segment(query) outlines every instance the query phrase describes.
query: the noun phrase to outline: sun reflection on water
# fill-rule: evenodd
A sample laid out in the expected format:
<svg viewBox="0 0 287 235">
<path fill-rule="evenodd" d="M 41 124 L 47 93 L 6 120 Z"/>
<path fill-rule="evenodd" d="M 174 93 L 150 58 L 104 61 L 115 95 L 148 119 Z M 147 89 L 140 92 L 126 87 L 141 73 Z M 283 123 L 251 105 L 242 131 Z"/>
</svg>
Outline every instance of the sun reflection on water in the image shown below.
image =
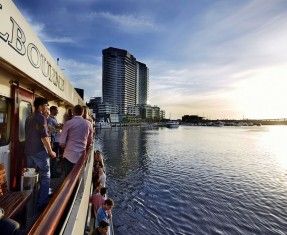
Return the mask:
<svg viewBox="0 0 287 235">
<path fill-rule="evenodd" d="M 267 149 L 265 150 L 272 156 L 274 156 L 274 159 L 277 163 L 279 167 L 283 168 L 283 170 L 287 170 L 287 147 L 286 143 L 287 139 L 287 127 L 285 126 L 273 126 L 269 128 L 268 129 L 268 130 L 264 136 L 263 134 L 260 140 L 260 146 L 262 146 Z"/>
</svg>

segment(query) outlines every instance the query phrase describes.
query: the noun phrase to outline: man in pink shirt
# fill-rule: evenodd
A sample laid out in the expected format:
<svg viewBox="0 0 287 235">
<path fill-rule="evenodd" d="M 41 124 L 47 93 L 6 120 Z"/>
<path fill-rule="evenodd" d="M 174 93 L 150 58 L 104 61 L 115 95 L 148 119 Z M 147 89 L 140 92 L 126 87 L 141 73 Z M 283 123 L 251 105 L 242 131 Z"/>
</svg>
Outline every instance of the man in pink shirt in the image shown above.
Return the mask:
<svg viewBox="0 0 287 235">
<path fill-rule="evenodd" d="M 73 167 L 78 161 L 81 157 L 87 148 L 91 145 L 92 141 L 93 131 L 91 123 L 82 117 L 83 113 L 83 106 L 77 105 L 73 108 L 74 115 L 72 119 L 64 123 L 62 132 L 59 140 L 60 146 L 64 148 L 64 155 L 63 153 L 65 170 L 66 176 L 71 171 Z"/>
</svg>

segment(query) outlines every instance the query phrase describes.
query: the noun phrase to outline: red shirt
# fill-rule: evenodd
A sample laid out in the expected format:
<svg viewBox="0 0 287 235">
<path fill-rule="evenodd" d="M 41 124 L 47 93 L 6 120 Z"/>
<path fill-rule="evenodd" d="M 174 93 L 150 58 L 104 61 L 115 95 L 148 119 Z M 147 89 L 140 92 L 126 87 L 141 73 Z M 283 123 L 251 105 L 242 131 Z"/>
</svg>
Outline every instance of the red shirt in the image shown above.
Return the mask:
<svg viewBox="0 0 287 235">
<path fill-rule="evenodd" d="M 98 209 L 103 205 L 106 199 L 106 198 L 99 193 L 95 194 L 94 193 L 90 199 L 91 204 L 92 203 L 95 215 L 96 217 Z"/>
</svg>

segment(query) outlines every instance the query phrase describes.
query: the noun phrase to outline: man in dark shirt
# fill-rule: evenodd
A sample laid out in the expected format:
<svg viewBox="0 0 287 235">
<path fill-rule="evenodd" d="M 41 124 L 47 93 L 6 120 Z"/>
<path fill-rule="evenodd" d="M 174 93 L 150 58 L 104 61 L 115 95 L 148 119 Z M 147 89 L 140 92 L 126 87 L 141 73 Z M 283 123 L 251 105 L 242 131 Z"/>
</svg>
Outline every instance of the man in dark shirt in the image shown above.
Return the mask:
<svg viewBox="0 0 287 235">
<path fill-rule="evenodd" d="M 56 157 L 56 153 L 52 151 L 48 132 L 47 121 L 43 114 L 48 108 L 48 102 L 45 98 L 37 97 L 34 102 L 35 112 L 27 119 L 25 129 L 26 138 L 25 147 L 25 152 L 27 159 L 28 167 L 35 168 L 38 170 L 40 177 L 40 185 L 39 194 L 37 202 L 37 206 L 40 211 L 44 206 L 48 203 L 48 199 L 50 182 L 50 167 L 49 154 L 51 158 Z"/>
</svg>

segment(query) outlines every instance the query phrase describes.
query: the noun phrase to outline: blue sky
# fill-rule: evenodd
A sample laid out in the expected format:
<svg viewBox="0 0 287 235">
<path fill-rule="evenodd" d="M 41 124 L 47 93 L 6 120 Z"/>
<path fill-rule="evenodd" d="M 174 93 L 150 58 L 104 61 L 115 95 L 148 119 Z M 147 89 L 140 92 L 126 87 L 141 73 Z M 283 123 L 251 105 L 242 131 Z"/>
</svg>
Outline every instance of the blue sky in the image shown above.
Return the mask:
<svg viewBox="0 0 287 235">
<path fill-rule="evenodd" d="M 202 115 L 208 118 L 278 118 L 287 117 L 287 0 L 261 0 L 257 1 L 237 0 L 222 1 L 210 0 L 87 0 L 72 0 L 44 1 L 35 0 L 23 1 L 17 0 L 13 2 L 28 20 L 53 56 L 60 59 L 60 65 L 71 80 L 74 86 L 84 88 L 86 99 L 92 96 L 101 96 L 102 49 L 112 46 L 128 50 L 132 54 L 140 61 L 146 64 L 150 70 L 150 93 L 149 100 L 150 104 L 159 106 L 166 111 L 166 117 L 179 118 L 185 114 L 193 114 Z"/>
</svg>

